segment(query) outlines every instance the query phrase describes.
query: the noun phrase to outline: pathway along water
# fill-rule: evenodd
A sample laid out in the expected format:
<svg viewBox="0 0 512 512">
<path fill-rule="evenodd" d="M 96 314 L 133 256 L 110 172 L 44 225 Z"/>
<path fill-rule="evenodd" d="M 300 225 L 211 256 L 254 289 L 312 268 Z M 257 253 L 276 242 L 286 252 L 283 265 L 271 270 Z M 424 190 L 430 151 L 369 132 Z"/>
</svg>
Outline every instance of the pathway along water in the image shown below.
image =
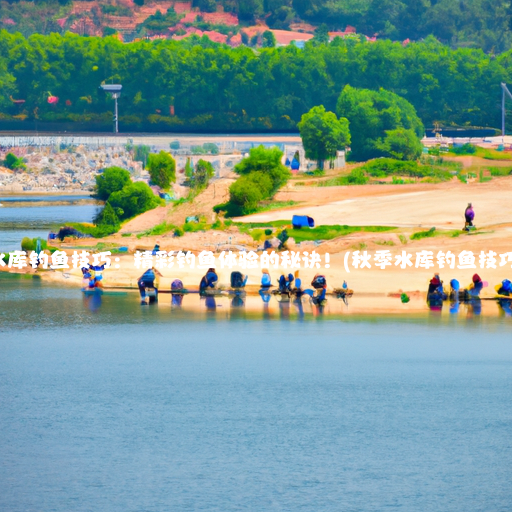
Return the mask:
<svg viewBox="0 0 512 512">
<path fill-rule="evenodd" d="M 57 229 L 66 222 L 91 222 L 99 210 L 99 206 L 94 204 L 80 205 L 75 204 L 51 206 L 37 206 L 37 203 L 45 201 L 76 201 L 82 199 L 90 199 L 90 196 L 60 196 L 51 195 L 47 196 L 0 196 L 0 245 L 0 250 L 4 252 L 22 249 L 20 243 L 23 237 L 41 237 L 46 239 L 49 231 Z M 9 207 L 10 203 L 18 204 L 21 202 L 31 203 L 28 207 L 19 206 Z"/>
<path fill-rule="evenodd" d="M 417 319 L 311 317 L 305 321 L 256 321 L 248 317 L 227 318 L 221 309 L 203 316 L 177 309 L 141 307 L 135 297 L 105 297 L 100 309 L 92 312 L 77 289 L 61 288 L 18 277 L 3 280 L 0 287 L 0 433 L 0 510 L 19 512 L 29 510 L 100 510 L 107 512 L 131 510 L 225 510 L 314 510 L 318 512 L 337 510 L 377 511 L 386 510 L 466 512 L 509 510 L 512 499 L 510 481 L 512 405 L 511 390 L 512 348 L 509 319 L 477 317 L 462 322 L 427 316 Z"/>
</svg>

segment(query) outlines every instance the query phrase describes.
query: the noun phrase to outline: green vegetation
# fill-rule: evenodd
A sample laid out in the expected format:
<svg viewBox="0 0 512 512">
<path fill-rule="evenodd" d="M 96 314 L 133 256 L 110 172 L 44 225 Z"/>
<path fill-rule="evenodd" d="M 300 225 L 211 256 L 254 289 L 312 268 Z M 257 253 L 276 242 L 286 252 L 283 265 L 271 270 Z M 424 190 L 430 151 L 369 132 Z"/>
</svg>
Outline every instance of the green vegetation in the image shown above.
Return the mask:
<svg viewBox="0 0 512 512">
<path fill-rule="evenodd" d="M 215 176 L 215 171 L 211 163 L 202 159 L 197 162 L 195 170 L 189 180 L 191 188 L 197 193 L 207 188 L 210 180 L 212 178 Z M 188 161 L 186 163 L 190 165 Z M 186 170 L 187 173 L 187 167 Z"/>
<path fill-rule="evenodd" d="M 170 27 L 174 25 L 181 19 L 182 15 L 178 16 L 173 7 L 170 7 L 164 15 L 160 10 L 157 10 L 155 14 L 148 17 L 142 24 L 137 27 L 139 31 L 143 28 L 150 32 L 161 32 L 166 30 Z"/>
<path fill-rule="evenodd" d="M 427 231 L 425 231 L 417 232 L 410 236 L 411 241 L 412 240 L 418 240 L 429 237 L 433 237 L 436 236 L 436 229 L 437 228 L 433 227 Z"/>
<path fill-rule="evenodd" d="M 387 156 L 403 160 L 415 160 L 421 155 L 422 148 L 419 138 L 423 136 L 424 128 L 413 107 L 407 100 L 389 91 L 382 89 L 375 91 L 364 89 L 356 89 L 347 84 L 338 99 L 337 108 L 338 115 L 348 119 L 352 136 L 351 151 L 350 157 L 358 162 L 381 156 Z"/>
<path fill-rule="evenodd" d="M 451 146 L 449 153 L 459 156 L 460 155 L 468 155 L 480 157 L 489 160 L 508 160 L 512 161 L 512 154 L 501 151 L 498 151 L 494 149 L 488 148 L 479 147 L 469 143 L 466 143 L 460 146 Z"/>
<path fill-rule="evenodd" d="M 95 195 L 98 199 L 106 201 L 112 193 L 120 190 L 130 182 L 130 174 L 127 170 L 114 166 L 105 169 L 103 172 L 95 177 L 96 184 L 95 191 Z"/>
<path fill-rule="evenodd" d="M 148 236 L 156 236 L 165 234 L 170 232 L 176 230 L 177 227 L 175 225 L 168 223 L 165 221 L 138 235 L 137 234 L 137 238 L 140 238 Z"/>
<path fill-rule="evenodd" d="M 303 20 L 317 26 L 314 42 L 320 44 L 328 39 L 327 31 L 350 25 L 356 27 L 358 32 L 401 41 L 405 39 L 420 40 L 431 34 L 443 41 L 457 47 L 477 47 L 489 52 L 500 52 L 512 47 L 512 37 L 510 25 L 512 10 L 508 4 L 499 3 L 467 2 L 463 3 L 453 0 L 403 2 L 398 0 L 361 0 L 357 2 L 312 0 L 194 0 L 193 5 L 205 12 L 215 12 L 218 4 L 227 12 L 237 12 L 243 24 L 251 23 L 258 19 L 264 19 L 272 29 L 288 29 L 291 23 Z M 76 16 L 69 16 L 72 5 L 69 0 L 26 1 L 10 0 L 0 2 L 0 19 L 11 19 L 14 24 L 3 24 L 8 30 L 24 34 L 62 32 L 75 20 Z M 141 36 L 145 31 L 161 32 L 176 24 L 180 17 L 172 9 L 164 13 L 159 11 L 137 28 Z M 127 15 L 132 9 L 124 5 L 113 5 L 102 2 L 100 7 L 92 6 L 91 11 L 92 19 L 99 27 L 105 15 Z M 66 16 L 70 17 L 63 28 L 56 20 Z M 145 0 L 133 0 L 138 7 L 144 5 Z M 264 37 L 264 44 L 269 39 Z"/>
<path fill-rule="evenodd" d="M 291 225 L 291 220 L 282 220 L 263 223 L 234 223 L 242 231 L 252 236 L 253 230 L 257 230 L 257 237 L 260 230 L 265 229 L 264 236 L 269 236 L 273 233 L 267 233 L 268 228 L 286 228 L 287 235 L 295 240 L 296 242 L 307 241 L 330 240 L 341 236 L 345 236 L 357 232 L 384 232 L 396 229 L 395 227 L 383 226 L 359 226 L 337 225 L 321 225 L 314 228 L 294 229 Z"/>
<path fill-rule="evenodd" d="M 35 251 L 36 250 L 38 238 L 34 238 L 24 237 L 21 242 L 21 250 L 27 252 Z M 47 240 L 43 239 L 44 238 L 39 238 L 41 246 L 41 250 L 46 250 L 48 249 Z"/>
<path fill-rule="evenodd" d="M 75 228 L 84 233 L 89 234 L 96 238 L 108 236 L 118 231 L 122 221 L 154 208 L 164 202 L 155 196 L 150 187 L 144 182 L 132 182 L 128 171 L 118 167 L 111 167 L 104 170 L 103 174 L 96 176 L 96 197 L 106 201 L 104 208 L 100 211 L 94 220 L 94 226 L 86 224 L 72 224 Z"/>
<path fill-rule="evenodd" d="M 133 217 L 162 204 L 162 200 L 156 197 L 150 187 L 145 182 L 137 182 L 126 185 L 122 190 L 112 193 L 108 201 L 115 210 L 119 218 L 123 220 Z"/>
<path fill-rule="evenodd" d="M 302 116 L 301 120 L 298 124 L 299 129 L 305 151 L 306 158 L 317 161 L 319 169 L 323 169 L 323 164 L 325 160 L 332 160 L 336 157 L 337 151 L 343 149 L 350 144 L 350 140 L 349 124 L 346 118 L 342 118 L 338 119 L 334 113 L 330 112 L 326 112 L 325 107 L 322 105 L 313 108 L 307 113 Z"/>
<path fill-rule="evenodd" d="M 360 185 L 375 181 L 380 182 L 378 178 L 392 178 L 391 184 L 404 184 L 415 183 L 418 178 L 424 182 L 436 182 L 449 181 L 456 175 L 462 180 L 461 170 L 463 165 L 458 162 L 445 161 L 442 157 L 438 157 L 427 156 L 421 158 L 420 161 L 406 161 L 396 160 L 389 158 L 380 158 L 372 160 L 363 165 L 352 170 L 349 174 L 318 182 L 318 186 L 324 187 L 329 186 Z M 401 177 L 413 178 L 415 179 L 405 179 Z"/>
<path fill-rule="evenodd" d="M 83 223 L 69 223 L 65 224 L 76 229 L 82 233 L 90 235 L 95 238 L 103 238 L 108 236 L 114 233 L 118 230 L 118 226 L 99 225 L 95 225 Z"/>
<path fill-rule="evenodd" d="M 512 174 L 512 168 L 506 167 L 489 167 L 488 169 L 491 175 L 491 176 L 495 177 L 500 176 L 507 176 L 511 174 Z"/>
<path fill-rule="evenodd" d="M 230 201 L 213 207 L 215 212 L 225 211 L 227 217 L 250 214 L 257 211 L 260 202 L 266 199 L 270 199 L 287 181 L 291 175 L 290 171 L 280 162 L 283 154 L 277 147 L 268 149 L 261 146 L 250 150 L 250 155 L 235 166 L 235 172 L 242 176 L 230 186 Z"/>
<path fill-rule="evenodd" d="M 22 157 L 18 157 L 12 153 L 7 153 L 7 154 L 3 162 L 3 165 L 9 169 L 14 170 L 22 170 L 26 169 L 26 166 Z"/>
<path fill-rule="evenodd" d="M 150 147 L 146 145 L 138 145 L 133 148 L 133 159 L 136 161 L 142 162 L 143 166 L 143 169 L 145 169 L 147 163 L 149 158 L 150 151 Z"/>
<path fill-rule="evenodd" d="M 450 150 L 450 152 L 456 155 L 472 155 L 476 154 L 477 147 L 472 144 L 468 143 L 466 143 L 460 146 L 452 146 Z"/>
<path fill-rule="evenodd" d="M 176 181 L 176 163 L 171 154 L 161 150 L 158 154 L 150 154 L 148 160 L 148 170 L 151 178 L 151 182 L 165 190 L 169 188 L 171 184 Z"/>
<path fill-rule="evenodd" d="M 295 130 L 303 114 L 319 104 L 349 120 L 354 152 L 358 145 L 355 136 L 359 126 L 335 106 L 345 83 L 357 88 L 370 87 L 390 91 L 387 97 L 394 93 L 412 105 L 425 126 L 437 121 L 445 125 L 500 126 L 499 83 L 508 79 L 512 67 L 511 51 L 500 55 L 486 55 L 482 51 L 468 48 L 453 50 L 428 37 L 422 42 L 405 45 L 384 40 L 369 44 L 353 38 L 336 39 L 330 44 L 308 43 L 303 51 L 295 47 L 265 48 L 256 52 L 246 47 L 232 48 L 214 43 L 207 38 L 188 38 L 182 41 L 165 40 L 139 41 L 125 45 L 115 38 L 83 37 L 69 33 L 24 38 L 21 34 L 4 31 L 0 32 L 0 120 L 32 129 L 45 123 L 79 123 L 87 129 L 110 125 L 112 117 L 112 102 L 108 95 L 98 93 L 98 83 L 113 79 L 124 85 L 120 103 L 120 126 L 122 130 L 147 131 L 250 131 Z M 378 140 L 386 136 L 381 130 L 417 129 L 401 119 L 402 126 L 383 122 L 379 114 Z M 366 101 L 361 104 L 361 112 L 384 112 L 391 107 L 367 106 Z M 49 93 L 60 99 L 57 103 L 48 104 Z M 170 115 L 170 106 L 176 106 L 176 115 Z M 3 12 L 1 19 L 11 17 Z"/>
<path fill-rule="evenodd" d="M 219 153 L 219 150 L 217 144 L 213 143 L 205 143 L 202 145 L 191 146 L 191 151 L 193 155 L 200 155 L 211 154 L 215 155 Z"/>
</svg>

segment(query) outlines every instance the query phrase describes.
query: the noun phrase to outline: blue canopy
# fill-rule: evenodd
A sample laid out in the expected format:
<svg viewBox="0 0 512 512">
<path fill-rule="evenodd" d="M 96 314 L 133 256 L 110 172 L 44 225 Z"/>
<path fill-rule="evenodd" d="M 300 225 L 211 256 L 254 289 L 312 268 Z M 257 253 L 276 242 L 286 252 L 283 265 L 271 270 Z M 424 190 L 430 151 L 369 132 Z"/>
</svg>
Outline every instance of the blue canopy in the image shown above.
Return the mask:
<svg viewBox="0 0 512 512">
<path fill-rule="evenodd" d="M 292 224 L 294 228 L 298 228 L 299 229 L 303 227 L 305 227 L 314 228 L 315 226 L 314 219 L 308 216 L 306 216 L 294 215 L 292 219 Z"/>
</svg>

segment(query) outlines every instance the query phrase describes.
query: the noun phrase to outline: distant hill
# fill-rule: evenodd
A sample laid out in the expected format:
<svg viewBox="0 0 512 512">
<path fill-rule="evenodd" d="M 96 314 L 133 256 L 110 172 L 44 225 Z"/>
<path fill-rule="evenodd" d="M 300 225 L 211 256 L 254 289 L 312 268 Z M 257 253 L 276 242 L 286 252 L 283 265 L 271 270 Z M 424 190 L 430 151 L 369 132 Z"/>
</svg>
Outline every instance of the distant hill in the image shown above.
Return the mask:
<svg viewBox="0 0 512 512">
<path fill-rule="evenodd" d="M 313 34 L 319 26 L 323 31 L 346 33 L 347 26 L 352 27 L 350 31 L 366 35 L 371 38 L 413 41 L 433 35 L 439 40 L 453 47 L 476 47 L 492 53 L 501 53 L 512 46 L 512 3 L 490 2 L 483 0 L 316 0 L 194 0 L 187 1 L 107 0 L 80 1 L 58 0 L 32 1 L 0 0 L 0 28 L 12 32 L 20 32 L 24 35 L 73 32 L 83 35 L 99 36 L 117 34 L 125 41 L 150 37 L 180 38 L 194 33 L 207 35 L 214 41 L 236 45 L 240 44 L 263 45 L 262 34 L 267 29 Z M 290 40 L 296 36 L 283 34 L 283 41 Z"/>
</svg>

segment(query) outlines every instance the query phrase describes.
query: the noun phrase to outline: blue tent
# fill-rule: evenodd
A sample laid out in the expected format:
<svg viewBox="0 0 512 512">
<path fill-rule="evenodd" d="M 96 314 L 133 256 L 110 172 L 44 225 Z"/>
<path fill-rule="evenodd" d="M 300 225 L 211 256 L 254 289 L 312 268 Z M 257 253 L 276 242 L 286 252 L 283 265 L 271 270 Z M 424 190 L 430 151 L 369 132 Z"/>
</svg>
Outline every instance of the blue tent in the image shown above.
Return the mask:
<svg viewBox="0 0 512 512">
<path fill-rule="evenodd" d="M 314 228 L 315 226 L 314 219 L 308 216 L 293 215 L 292 222 L 293 228 L 299 229 L 303 227 L 305 227 Z"/>
</svg>

